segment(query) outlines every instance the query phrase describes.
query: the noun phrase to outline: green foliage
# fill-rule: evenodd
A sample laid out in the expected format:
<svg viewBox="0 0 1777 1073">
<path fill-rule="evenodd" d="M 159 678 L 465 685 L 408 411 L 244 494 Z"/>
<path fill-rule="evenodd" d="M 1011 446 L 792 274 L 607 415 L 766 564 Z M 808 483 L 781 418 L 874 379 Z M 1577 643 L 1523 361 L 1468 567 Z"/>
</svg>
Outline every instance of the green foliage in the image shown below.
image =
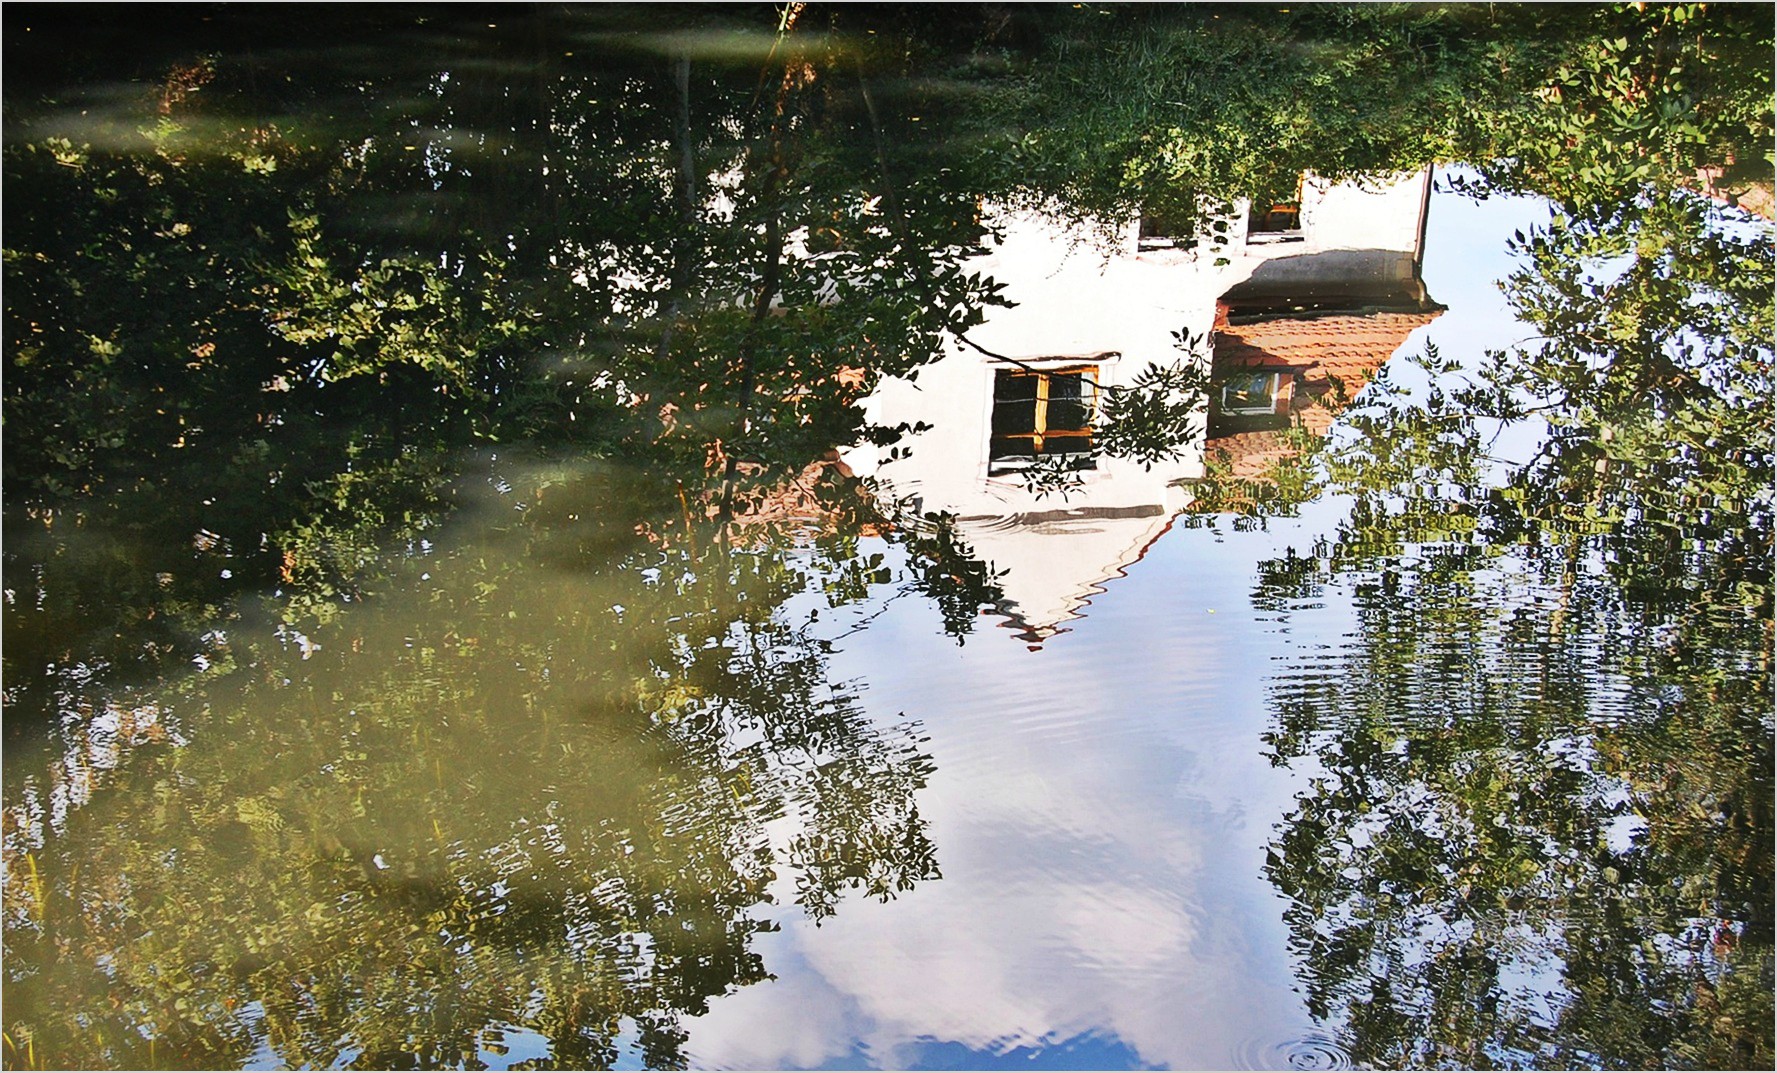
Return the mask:
<svg viewBox="0 0 1777 1073">
<path fill-rule="evenodd" d="M 1411 170 L 1453 153 L 1457 104 L 1472 92 L 1489 38 L 1475 35 L 1460 11 L 1380 5 L 1308 6 L 1284 12 L 1225 4 L 1090 8 L 1053 16 L 1047 55 L 1034 62 L 1003 101 L 1008 123 L 1015 125 L 1016 166 L 1037 193 L 1058 195 L 1064 212 L 1118 220 L 1136 212 L 1183 221 L 1241 199 L 1290 203 L 1306 170 L 1334 179 Z"/>
<path fill-rule="evenodd" d="M 1507 83 L 1525 96 L 1519 106 L 1494 109 L 1489 99 L 1473 109 L 1458 151 L 1485 170 L 1495 189 L 1529 190 L 1550 197 L 1572 214 L 1610 207 L 1635 197 L 1645 187 L 1695 183 L 1699 168 L 1720 167 L 1734 178 L 1771 182 L 1773 128 L 1772 31 L 1770 20 L 1751 7 L 1729 4 L 1613 4 L 1507 11 L 1502 28 L 1526 41 L 1519 49 L 1530 62 L 1509 74 Z"/>
<path fill-rule="evenodd" d="M 1210 526 L 1219 515 L 1232 515 L 1236 529 L 1263 528 L 1270 517 L 1294 517 L 1304 503 L 1315 501 L 1325 490 L 1326 482 L 1318 461 L 1324 442 L 1299 424 L 1279 431 L 1279 440 L 1289 453 L 1252 476 L 1239 476 L 1227 450 L 1206 449 L 1204 477 L 1190 483 L 1191 499 L 1184 522 L 1188 526 Z"/>
<path fill-rule="evenodd" d="M 1679 503 L 1713 502 L 1733 516 L 1745 514 L 1768 529 L 1773 471 L 1769 436 L 1773 423 L 1773 251 L 1768 232 L 1715 221 L 1703 200 L 1680 192 L 1625 209 L 1616 220 L 1600 225 L 1559 219 L 1524 242 L 1529 263 L 1504 283 L 1522 318 L 1543 333 L 1537 344 L 1499 359 L 1484 388 L 1500 418 L 1527 410 L 1543 412 L 1563 449 L 1592 451 L 1604 465 L 1640 470 L 1656 511 L 1666 496 Z"/>
<path fill-rule="evenodd" d="M 1278 610 L 1349 599 L 1359 617 L 1351 648 L 1279 680 L 1272 759 L 1315 773 L 1274 843 L 1267 873 L 1293 901 L 1287 914 L 1312 1012 L 1340 1024 L 1355 1059 L 1378 1065 L 1742 1066 L 1771 1062 L 1771 469 L 1772 265 L 1769 236 L 1680 194 L 1642 200 L 1582 223 L 1564 217 L 1520 240 L 1526 263 L 1504 286 L 1516 312 L 1542 334 L 1464 371 L 1432 350 L 1419 361 L 1431 386 L 1414 393 L 1384 374 L 1344 420 L 1352 436 L 1323 455 L 1329 487 L 1354 499 L 1335 541 L 1264 568 L 1258 603 Z M 1534 457 L 1501 459 L 1489 449 L 1505 430 L 1536 423 L 1544 430 Z M 1553 998 L 1515 982 L 1540 974 L 1562 980 Z"/>
<path fill-rule="evenodd" d="M 1042 20 L 1042 46 L 995 101 L 1013 165 L 1031 199 L 1074 217 L 1118 221 L 1138 212 L 1177 221 L 1195 220 L 1245 199 L 1267 204 L 1292 202 L 1304 171 L 1336 180 L 1393 174 L 1460 159 L 1482 168 L 1487 180 L 1474 193 L 1507 190 L 1547 195 L 1574 213 L 1631 199 L 1647 185 L 1695 184 L 1704 167 L 1721 168 L 1726 182 L 1770 182 L 1773 123 L 1770 19 L 1749 5 L 1416 5 L 1368 4 L 1259 8 L 1228 5 L 1099 6 L 1050 9 Z"/>
<path fill-rule="evenodd" d="M 1177 456 L 1202 436 L 1201 418 L 1206 392 L 1201 342 L 1185 349 L 1196 351 L 1195 360 L 1145 367 L 1131 383 L 1107 394 L 1101 425 L 1094 432 L 1094 452 L 1138 462 L 1146 469 Z"/>
<path fill-rule="evenodd" d="M 675 474 L 699 501 L 717 494 L 725 474 L 705 467 L 712 454 L 748 462 L 725 497 L 761 496 L 833 447 L 864 435 L 856 401 L 881 375 L 905 373 L 937 354 L 946 333 L 975 324 L 996 287 L 962 265 L 980 235 L 971 177 L 881 127 L 873 101 L 914 97 L 892 49 L 870 60 L 796 45 L 783 55 L 687 61 L 684 85 L 646 49 L 595 65 L 463 39 L 444 51 L 399 47 L 413 28 L 369 20 L 375 69 L 308 65 L 304 51 L 181 57 L 152 72 L 159 82 L 78 113 L 53 93 L 9 95 L 6 186 L 8 578 L 40 573 L 41 607 L 78 608 L 58 621 L 8 605 L 8 625 L 28 666 L 64 651 L 152 671 L 139 640 L 143 622 L 169 623 L 173 591 L 220 609 L 244 586 L 294 586 L 305 615 L 366 588 L 357 572 L 449 511 L 448 477 L 463 449 L 514 440 L 639 461 Z M 68 529 L 116 531 L 145 550 L 206 544 L 228 560 L 195 576 L 180 556 L 157 555 L 120 615 L 78 594 L 105 588 L 89 570 L 63 570 Z M 539 14 L 539 34 L 602 30 L 605 12 Z M 192 622 L 150 647 L 189 646 L 208 624 Z M 756 95 L 761 62 L 783 86 L 774 99 Z M 764 289 L 775 316 L 749 315 Z"/>
<path fill-rule="evenodd" d="M 959 642 L 1000 589 L 943 519 L 895 529 L 837 478 L 810 490 L 832 533 L 766 517 L 774 495 L 836 444 L 893 441 L 854 405 L 885 375 L 909 375 L 1005 296 L 970 268 L 984 199 L 1044 204 L 1074 219 L 1197 218 L 1241 199 L 1290 201 L 1305 170 L 1338 180 L 1464 158 L 1482 170 L 1470 189 L 1548 195 L 1562 215 L 1522 241 L 1508 297 L 1542 336 L 1462 378 L 1433 352 L 1423 398 L 1380 375 L 1333 447 L 1254 490 L 1213 469 L 1198 498 L 1281 512 L 1328 489 L 1354 504 L 1335 543 L 1263 566 L 1261 607 L 1347 596 L 1359 621 L 1350 647 L 1277 686 L 1272 756 L 1315 773 L 1271 849 L 1309 1002 L 1372 1064 L 1768 1065 L 1770 1061 L 1771 237 L 1675 191 L 1705 166 L 1768 181 L 1772 110 L 1769 13 L 1752 5 L 1156 7 L 674 11 L 672 26 L 627 8 L 527 11 L 519 34 L 461 33 L 454 14 L 313 9 L 254 50 L 259 13 L 164 12 L 169 33 L 121 43 L 95 28 L 10 42 L 4 149 L 6 693 L 9 729 L 67 712 L 73 756 L 104 752 L 99 716 L 115 717 L 120 750 L 99 797 L 8 862 L 8 1064 L 239 1066 L 263 1043 L 290 1065 L 470 1065 L 507 1025 L 540 1033 L 558 1066 L 609 1066 L 627 1018 L 651 1068 L 682 1064 L 680 1018 L 766 974 L 749 937 L 772 924 L 776 882 L 818 921 L 850 890 L 885 899 L 939 873 L 916 797 L 931 768 L 913 728 L 871 729 L 791 601 L 855 602 L 891 584 L 933 600 Z M 1152 464 L 1192 441 L 1196 374 L 1174 365 L 1107 397 L 1098 449 Z M 1541 454 L 1508 464 L 1490 453 L 1501 422 L 1547 424 Z M 1560 975 L 1564 995 L 1547 1009 L 1508 984 L 1523 965 Z M 429 537 L 493 518 L 492 535 L 433 558 Z M 573 462 L 515 478 L 512 443 Z M 904 544 L 906 567 L 860 545 L 865 525 Z M 130 692 L 196 657 L 203 671 Z M 362 41 L 360 61 L 305 46 Z"/>
<path fill-rule="evenodd" d="M 1305 665 L 1276 686 L 1277 724 L 1269 738 L 1274 760 L 1317 772 L 1274 842 L 1267 872 L 1294 904 L 1286 913 L 1312 1013 L 1340 1025 L 1357 1061 L 1387 1066 L 1452 1064 L 1662 1066 L 1769 1062 L 1768 1020 L 1746 1006 L 1725 1018 L 1710 1008 L 1717 993 L 1769 994 L 1771 877 L 1769 866 L 1770 727 L 1761 715 L 1771 679 L 1745 646 L 1746 631 L 1762 613 L 1757 604 L 1696 602 L 1678 584 L 1656 595 L 1532 546 L 1497 559 L 1463 544 L 1427 542 L 1360 559 L 1317 548 L 1304 571 L 1276 570 L 1283 609 L 1348 596 L 1360 615 L 1353 650 Z M 1562 985 L 1552 998 L 1523 978 L 1558 974 Z"/>
<path fill-rule="evenodd" d="M 410 366 L 439 381 L 439 390 L 468 391 L 475 358 L 510 341 L 518 327 L 510 317 L 489 325 L 473 323 L 462 292 L 450 284 L 437 267 L 416 258 L 386 258 L 343 279 L 325 255 L 318 216 L 291 211 L 292 250 L 287 261 L 269 271 L 272 327 L 276 337 L 301 347 L 332 348 L 314 375 L 328 384 L 383 372 L 394 366 Z M 496 313 L 484 298 L 480 320 Z"/>
<path fill-rule="evenodd" d="M 623 1019 L 641 1024 L 643 1057 L 651 1068 L 680 1066 L 678 1018 L 704 1012 L 708 999 L 765 977 L 751 936 L 772 926 L 776 879 L 818 920 L 851 889 L 885 900 L 936 874 L 935 852 L 914 799 L 932 768 L 913 726 L 875 727 L 846 688 L 831 684 L 822 640 L 780 609 L 829 570 L 773 550 L 664 548 L 639 534 L 624 510 L 640 477 L 592 466 L 544 475 L 506 466 L 478 537 L 399 564 L 400 590 L 346 619 L 284 630 L 262 647 L 248 630 L 229 644 L 244 670 L 155 691 L 178 740 L 142 735 L 101 796 L 57 826 L 31 859 L 42 880 L 33 901 L 7 903 L 8 1038 L 47 1064 L 94 1068 L 240 1065 L 262 1044 L 290 1066 L 461 1064 L 518 1028 L 546 1038 L 550 1064 L 580 1068 L 614 1062 Z M 95 986 L 118 1002 L 93 1004 Z"/>
</svg>

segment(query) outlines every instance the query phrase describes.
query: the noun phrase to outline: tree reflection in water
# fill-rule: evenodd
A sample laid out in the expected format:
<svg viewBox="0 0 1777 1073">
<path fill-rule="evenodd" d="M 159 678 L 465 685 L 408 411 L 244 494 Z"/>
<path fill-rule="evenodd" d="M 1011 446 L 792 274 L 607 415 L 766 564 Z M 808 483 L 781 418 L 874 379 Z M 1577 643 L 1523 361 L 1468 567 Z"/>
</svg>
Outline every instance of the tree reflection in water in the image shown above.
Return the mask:
<svg viewBox="0 0 1777 1073">
<path fill-rule="evenodd" d="M 1525 240 L 1511 300 L 1544 341 L 1500 355 L 1411 399 L 1381 376 L 1332 448 L 1300 456 L 1252 494 L 1199 485 L 1199 506 L 1279 512 L 1332 490 L 1354 503 L 1334 542 L 1260 568 L 1261 606 L 1341 593 L 1359 616 L 1353 646 L 1277 679 L 1267 749 L 1311 780 L 1272 848 L 1310 1007 L 1373 1064 L 1769 1065 L 1771 969 L 1771 252 L 1768 233 L 1719 224 L 1680 183 L 1741 184 L 1769 158 L 1770 26 L 1756 8 L 1305 8 L 826 9 L 768 10 L 534 9 L 521 18 L 335 11 L 305 27 L 187 11 L 168 35 L 108 41 L 80 16 L 8 38 L 6 196 L 6 1062 L 17 1065 L 475 1065 L 533 1033 L 553 1066 L 609 1066 L 630 1039 L 650 1066 L 680 1062 L 681 1018 L 768 972 L 749 944 L 787 900 L 818 922 L 850 891 L 885 899 L 939 872 L 916 797 L 931 768 L 915 727 L 873 725 L 829 671 L 812 612 L 900 587 L 932 597 L 959 639 L 998 596 L 994 573 L 950 529 L 872 506 L 820 459 L 832 448 L 907 431 L 866 427 L 857 403 L 885 376 L 909 376 L 1004 297 L 970 268 L 990 198 L 1101 220 L 1172 216 L 1214 253 L 1213 222 L 1238 199 L 1286 201 L 1307 170 L 1338 178 L 1476 160 L 1479 190 L 1545 194 L 1563 216 Z M 1546 424 L 1535 459 L 1491 465 L 1493 422 Z M 19 767 L 44 737 L 67 752 L 51 776 Z M 864 539 L 884 535 L 907 548 L 899 579 Z M 1126 430 L 1134 454 L 1168 442 L 1164 428 Z"/>
<path fill-rule="evenodd" d="M 574 1069 L 610 1065 L 622 1033 L 635 1030 L 649 1067 L 680 1065 L 678 1020 L 729 989 L 765 978 L 750 936 L 772 926 L 774 898 L 791 898 L 818 921 L 848 889 L 885 899 L 938 871 L 914 797 L 930 769 L 914 727 L 875 727 L 827 672 L 823 641 L 784 607 L 830 571 L 822 553 L 657 546 L 623 525 L 623 481 L 596 474 L 513 485 L 531 509 L 451 553 L 413 560 L 403 591 L 356 615 L 322 647 L 236 653 L 249 672 L 197 679 L 167 706 L 189 716 L 192 739 L 174 752 L 143 751 L 113 774 L 102 809 L 82 810 L 38 849 L 28 867 L 54 884 L 10 903 L 9 966 L 8 1024 L 47 1062 L 89 1067 L 239 1066 L 263 1046 L 282 1063 L 394 1067 L 465 1063 L 520 1028 L 546 1037 L 550 1064 Z"/>
<path fill-rule="evenodd" d="M 1329 487 L 1354 498 L 1347 521 L 1309 555 L 1264 563 L 1254 600 L 1273 607 L 1349 599 L 1358 623 L 1347 647 L 1308 660 L 1273 683 L 1272 761 L 1300 768 L 1310 783 L 1278 830 L 1266 872 L 1294 904 L 1287 914 L 1312 1013 L 1339 1024 L 1355 1059 L 1384 1066 L 1758 1067 L 1771 1063 L 1772 909 L 1771 534 L 1772 250 L 1765 230 L 1717 218 L 1697 196 L 1672 192 L 1587 222 L 1565 217 L 1525 238 L 1526 264 L 1506 284 L 1514 309 L 1542 335 L 1461 375 L 1434 353 L 1421 360 L 1434 386 L 1414 394 L 1385 379 L 1345 420 L 1355 435 L 1324 455 Z M 1534 458 L 1488 462 L 1501 422 L 1547 424 Z"/>
</svg>

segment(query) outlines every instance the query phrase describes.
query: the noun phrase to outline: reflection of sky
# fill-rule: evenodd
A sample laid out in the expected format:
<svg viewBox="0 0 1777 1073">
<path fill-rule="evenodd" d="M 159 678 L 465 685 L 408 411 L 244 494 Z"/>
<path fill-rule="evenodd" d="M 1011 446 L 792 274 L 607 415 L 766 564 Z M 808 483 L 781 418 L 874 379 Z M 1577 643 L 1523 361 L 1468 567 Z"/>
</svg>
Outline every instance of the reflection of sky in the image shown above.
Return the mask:
<svg viewBox="0 0 1777 1073">
<path fill-rule="evenodd" d="M 929 822 L 943 876 L 882 905 L 853 895 L 819 928 L 793 920 L 757 945 L 775 979 L 715 1000 L 709 1014 L 690 1023 L 689 1054 L 697 1065 L 761 1068 L 828 1066 L 1091 1068 L 1236 1066 L 1261 1053 L 1276 1059 L 1315 1029 L 1294 990 L 1280 897 L 1262 877 L 1266 843 L 1300 787 L 1266 761 L 1260 736 L 1268 725 L 1266 679 L 1296 647 L 1339 643 L 1351 620 L 1339 607 L 1318 610 L 1311 626 L 1251 607 L 1255 562 L 1307 547 L 1337 521 L 1337 504 L 1315 504 L 1300 521 L 1273 522 L 1263 533 L 1175 527 L 1041 651 L 1031 651 L 988 619 L 963 647 L 940 634 L 936 609 L 914 597 L 893 602 L 864 630 L 842 639 L 831 671 L 866 683 L 863 700 L 878 721 L 920 720 L 937 768 L 918 803 Z M 1474 204 L 1442 195 L 1430 210 L 1425 271 L 1432 295 L 1451 310 L 1407 344 L 1416 349 L 1428 333 L 1451 356 L 1509 343 L 1523 334 L 1501 315 L 1502 237 L 1538 218 L 1535 203 L 1503 199 Z"/>
<path fill-rule="evenodd" d="M 1506 315 L 1499 285 L 1521 262 L 1505 252 L 1505 242 L 1515 229 L 1528 233 L 1532 225 L 1547 224 L 1551 215 L 1547 204 L 1539 198 L 1497 196 L 1478 202 L 1446 193 L 1434 193 L 1429 213 L 1422 272 L 1432 299 L 1450 307 L 1430 325 L 1417 331 L 1407 344 L 1407 353 L 1419 353 L 1427 340 L 1437 343 L 1443 357 L 1470 362 L 1488 349 L 1504 349 L 1525 341 L 1534 330 Z M 1541 442 L 1542 423 L 1527 422 L 1505 431 L 1492 446 L 1492 456 L 1521 463 L 1531 457 Z M 1397 361 L 1390 369 L 1401 384 L 1415 386 L 1421 382 Z M 1447 172 L 1440 169 L 1436 177 L 1440 191 Z M 1473 173 L 1460 168 L 1457 173 L 1474 179 Z"/>
</svg>

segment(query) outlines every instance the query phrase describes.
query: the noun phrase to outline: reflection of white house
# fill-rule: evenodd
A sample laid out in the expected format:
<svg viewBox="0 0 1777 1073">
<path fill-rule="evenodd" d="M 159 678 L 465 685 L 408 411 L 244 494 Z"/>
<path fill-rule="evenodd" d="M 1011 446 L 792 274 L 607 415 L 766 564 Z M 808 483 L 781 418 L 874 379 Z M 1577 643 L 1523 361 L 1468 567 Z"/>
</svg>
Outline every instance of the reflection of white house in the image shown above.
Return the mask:
<svg viewBox="0 0 1777 1073">
<path fill-rule="evenodd" d="M 1211 339 L 1220 298 L 1255 311 L 1419 308 L 1425 301 L 1417 270 L 1430 182 L 1428 172 L 1368 187 L 1306 180 L 1298 203 L 1232 221 L 1226 245 L 1196 244 L 1131 223 L 1114 249 L 1085 231 L 1068 230 L 1035 213 L 1002 213 L 997 221 L 1005 236 L 972 266 L 1002 283 L 1013 308 L 988 310 L 988 319 L 910 380 L 886 380 L 864 405 L 874 423 L 930 425 L 890 450 L 862 444 L 841 454 L 854 473 L 874 480 L 885 495 L 910 499 L 916 511 L 955 515 L 959 536 L 1000 571 L 1007 618 L 1033 644 L 1057 632 L 1106 582 L 1140 557 L 1190 499 L 1184 483 L 1203 475 L 1203 437 L 1179 458 L 1147 470 L 1131 460 L 1091 455 L 1092 428 L 1103 398 L 1153 364 L 1209 359 L 1177 350 L 1174 332 Z M 1020 472 L 1036 461 L 1060 458 L 1080 466 L 1081 485 L 1066 495 L 1039 496 Z"/>
</svg>

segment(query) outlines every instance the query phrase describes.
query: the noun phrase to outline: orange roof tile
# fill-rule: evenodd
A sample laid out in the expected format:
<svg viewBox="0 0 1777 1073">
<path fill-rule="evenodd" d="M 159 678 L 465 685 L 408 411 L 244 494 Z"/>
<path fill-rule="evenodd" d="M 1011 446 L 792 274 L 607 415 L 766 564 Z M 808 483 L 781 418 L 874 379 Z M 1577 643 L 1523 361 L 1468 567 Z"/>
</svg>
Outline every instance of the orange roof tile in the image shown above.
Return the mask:
<svg viewBox="0 0 1777 1073">
<path fill-rule="evenodd" d="M 1421 312 L 1281 318 L 1217 326 L 1213 351 L 1213 375 L 1218 379 L 1242 368 L 1292 369 L 1298 373 L 1290 403 L 1291 421 L 1317 436 L 1324 436 L 1341 410 L 1418 327 L 1430 324 L 1443 310 Z M 1206 446 L 1230 454 L 1236 476 L 1253 476 L 1294 452 L 1275 433 L 1213 429 Z"/>
<path fill-rule="evenodd" d="M 1441 311 L 1413 313 L 1379 313 L 1366 316 L 1342 315 L 1267 320 L 1218 328 L 1213 356 L 1217 370 L 1256 366 L 1324 367 L 1342 377 L 1348 373 L 1367 375 L 1386 361 L 1414 330 L 1431 322 Z"/>
<path fill-rule="evenodd" d="M 1295 446 L 1287 440 L 1281 431 L 1259 430 L 1242 432 L 1211 438 L 1207 445 L 1211 452 L 1225 452 L 1229 459 L 1231 477 L 1247 479 L 1261 476 L 1274 464 L 1293 456 L 1296 452 Z"/>
</svg>

